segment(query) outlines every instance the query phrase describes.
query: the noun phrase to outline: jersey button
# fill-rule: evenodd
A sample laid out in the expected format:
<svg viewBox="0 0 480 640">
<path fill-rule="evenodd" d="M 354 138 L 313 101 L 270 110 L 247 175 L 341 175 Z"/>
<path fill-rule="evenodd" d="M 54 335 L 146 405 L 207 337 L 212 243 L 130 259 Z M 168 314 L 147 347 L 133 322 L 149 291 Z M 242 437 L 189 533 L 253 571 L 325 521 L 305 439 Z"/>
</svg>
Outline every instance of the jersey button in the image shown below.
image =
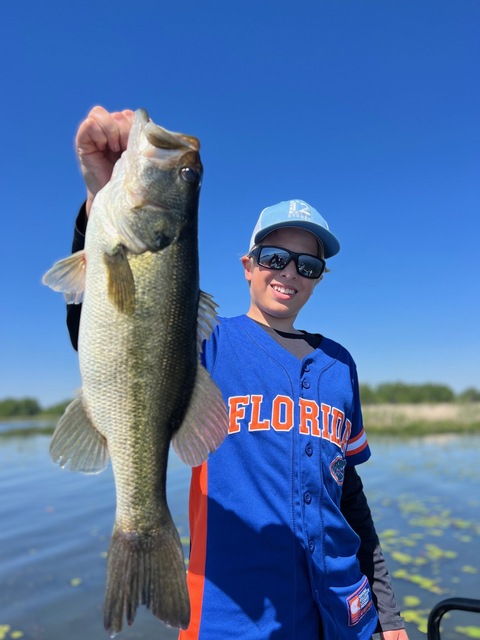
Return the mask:
<svg viewBox="0 0 480 640">
<path fill-rule="evenodd" d="M 315 544 L 311 539 L 308 544 L 309 551 L 312 553 L 314 552 L 315 548 Z"/>
<path fill-rule="evenodd" d="M 307 444 L 305 448 L 305 453 L 306 451 L 307 456 L 311 457 L 313 453 L 313 448 L 311 444 Z"/>
<path fill-rule="evenodd" d="M 312 500 L 312 497 L 310 493 L 308 492 L 307 491 L 304 495 L 304 500 L 306 504 L 310 504 Z"/>
<path fill-rule="evenodd" d="M 302 379 L 302 387 L 306 389 L 308 389 L 310 388 L 310 384 L 308 380 L 304 379 L 303 381 Z"/>
<path fill-rule="evenodd" d="M 309 364 L 305 364 L 303 369 L 305 372 L 309 372 L 310 371 L 310 367 Z"/>
</svg>

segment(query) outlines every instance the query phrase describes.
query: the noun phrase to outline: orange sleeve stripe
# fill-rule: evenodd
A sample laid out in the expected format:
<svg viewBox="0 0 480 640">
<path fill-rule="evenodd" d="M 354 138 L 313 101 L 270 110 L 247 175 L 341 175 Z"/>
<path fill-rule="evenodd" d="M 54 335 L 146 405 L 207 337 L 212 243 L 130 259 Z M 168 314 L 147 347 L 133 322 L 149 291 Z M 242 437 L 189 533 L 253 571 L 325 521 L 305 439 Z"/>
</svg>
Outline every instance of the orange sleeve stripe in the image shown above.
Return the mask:
<svg viewBox="0 0 480 640">
<path fill-rule="evenodd" d="M 195 544 L 191 546 L 191 552 L 187 574 L 187 580 L 191 609 L 190 623 L 186 630 L 180 631 L 179 640 L 195 640 L 199 637 L 203 598 L 206 554 L 207 511 L 208 505 L 207 493 L 208 481 L 208 472 L 207 463 L 205 462 L 200 466 L 192 469 L 192 476 L 189 502 L 190 536 L 191 540 L 195 540 Z"/>
<path fill-rule="evenodd" d="M 362 451 L 366 448 L 368 444 L 366 434 L 363 428 L 362 431 L 354 438 L 350 439 L 347 448 L 346 455 L 349 456 L 357 454 Z"/>
</svg>

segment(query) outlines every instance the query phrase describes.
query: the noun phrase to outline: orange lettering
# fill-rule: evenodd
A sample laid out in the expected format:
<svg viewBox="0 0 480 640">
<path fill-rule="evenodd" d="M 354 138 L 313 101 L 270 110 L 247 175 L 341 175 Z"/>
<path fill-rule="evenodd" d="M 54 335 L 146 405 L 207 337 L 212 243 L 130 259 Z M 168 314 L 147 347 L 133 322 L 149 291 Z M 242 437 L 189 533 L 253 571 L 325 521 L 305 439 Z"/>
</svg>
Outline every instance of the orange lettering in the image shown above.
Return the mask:
<svg viewBox="0 0 480 640">
<path fill-rule="evenodd" d="M 304 435 L 311 435 L 316 437 L 320 437 L 319 422 L 319 409 L 318 405 L 315 401 L 302 398 L 300 398 L 300 423 L 299 432 Z"/>
<path fill-rule="evenodd" d="M 249 425 L 249 430 L 252 431 L 262 430 L 266 430 L 270 429 L 270 423 L 268 419 L 260 420 L 259 421 L 261 405 L 263 400 L 263 395 L 252 395 L 251 398 L 252 407 L 251 418 Z"/>
<path fill-rule="evenodd" d="M 245 409 L 249 402 L 251 396 L 248 395 L 244 396 L 236 396 L 230 397 L 228 401 L 229 407 L 229 429 L 228 433 L 231 434 L 236 433 L 240 431 L 240 426 L 239 421 L 245 418 Z"/>
<path fill-rule="evenodd" d="M 351 434 L 352 424 L 350 420 L 346 419 L 345 428 L 342 437 L 341 442 L 341 446 L 342 452 L 345 452 L 350 434 Z"/>
<path fill-rule="evenodd" d="M 274 400 L 272 404 L 272 413 L 271 426 L 277 431 L 288 431 L 292 429 L 293 425 L 294 404 L 292 399 L 287 396 L 278 395 Z M 282 412 L 283 414 L 283 421 L 282 418 Z"/>
<path fill-rule="evenodd" d="M 343 424 L 344 423 L 345 415 L 342 411 L 334 407 L 332 409 L 332 424 L 330 438 L 329 438 L 331 442 L 340 446 L 340 435 Z"/>
<path fill-rule="evenodd" d="M 321 437 L 325 439 L 329 439 L 329 417 L 331 409 L 331 406 L 324 403 L 321 404 L 322 420 L 322 425 L 323 425 Z"/>
</svg>

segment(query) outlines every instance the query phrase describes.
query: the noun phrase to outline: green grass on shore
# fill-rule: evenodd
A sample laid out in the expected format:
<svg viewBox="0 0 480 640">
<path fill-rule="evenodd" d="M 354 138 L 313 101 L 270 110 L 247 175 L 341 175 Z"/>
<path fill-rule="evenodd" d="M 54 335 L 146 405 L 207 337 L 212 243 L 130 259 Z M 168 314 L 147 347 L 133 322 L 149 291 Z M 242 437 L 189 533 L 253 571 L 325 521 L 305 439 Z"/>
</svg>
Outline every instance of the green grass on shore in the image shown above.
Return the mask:
<svg viewBox="0 0 480 640">
<path fill-rule="evenodd" d="M 480 433 L 480 422 L 473 422 L 468 424 L 445 421 L 440 423 L 424 422 L 415 422 L 402 424 L 401 426 L 384 425 L 378 424 L 370 425 L 366 425 L 367 435 L 391 436 L 402 437 L 423 436 L 453 434 L 467 434 Z"/>
<path fill-rule="evenodd" d="M 368 435 L 409 436 L 419 436 L 445 434 L 480 433 L 480 403 L 461 404 L 457 403 L 439 403 L 433 404 L 364 405 L 362 409 L 365 427 Z M 0 430 L 0 437 L 17 436 L 25 436 L 43 434 L 48 435 L 52 433 L 60 416 L 42 415 L 40 416 L 10 419 L 2 419 L 1 423 L 9 425 Z"/>
<path fill-rule="evenodd" d="M 430 435 L 452 433 L 469 433 L 480 432 L 480 403 L 462 404 L 458 403 L 428 403 L 423 404 L 373 405 L 365 405 L 362 409 L 365 426 L 368 434 L 403 435 L 407 436 L 418 435 Z"/>
</svg>

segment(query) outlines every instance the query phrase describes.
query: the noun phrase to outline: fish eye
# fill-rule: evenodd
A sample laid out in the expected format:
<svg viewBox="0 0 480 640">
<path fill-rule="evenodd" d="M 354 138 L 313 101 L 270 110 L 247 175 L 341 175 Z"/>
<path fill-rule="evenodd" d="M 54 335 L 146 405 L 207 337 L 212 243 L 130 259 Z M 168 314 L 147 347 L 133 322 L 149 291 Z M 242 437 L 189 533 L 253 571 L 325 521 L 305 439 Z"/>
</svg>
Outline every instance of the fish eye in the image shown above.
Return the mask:
<svg viewBox="0 0 480 640">
<path fill-rule="evenodd" d="M 200 180 L 200 176 L 199 172 L 191 167 L 186 167 L 181 168 L 180 173 L 181 177 L 187 182 L 191 184 L 199 184 Z"/>
</svg>

